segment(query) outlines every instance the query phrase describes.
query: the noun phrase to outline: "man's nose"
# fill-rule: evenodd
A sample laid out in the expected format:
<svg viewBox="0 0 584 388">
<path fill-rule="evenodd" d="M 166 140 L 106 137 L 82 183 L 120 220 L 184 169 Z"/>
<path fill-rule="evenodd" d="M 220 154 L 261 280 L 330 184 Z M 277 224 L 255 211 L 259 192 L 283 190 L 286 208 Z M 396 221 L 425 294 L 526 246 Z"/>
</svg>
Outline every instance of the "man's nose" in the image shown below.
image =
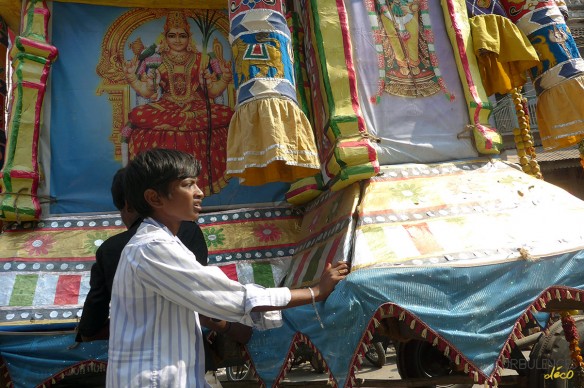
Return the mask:
<svg viewBox="0 0 584 388">
<path fill-rule="evenodd" d="M 204 198 L 204 192 L 198 187 L 200 186 L 196 186 L 195 189 L 194 194 L 195 198 L 202 199 Z"/>
</svg>

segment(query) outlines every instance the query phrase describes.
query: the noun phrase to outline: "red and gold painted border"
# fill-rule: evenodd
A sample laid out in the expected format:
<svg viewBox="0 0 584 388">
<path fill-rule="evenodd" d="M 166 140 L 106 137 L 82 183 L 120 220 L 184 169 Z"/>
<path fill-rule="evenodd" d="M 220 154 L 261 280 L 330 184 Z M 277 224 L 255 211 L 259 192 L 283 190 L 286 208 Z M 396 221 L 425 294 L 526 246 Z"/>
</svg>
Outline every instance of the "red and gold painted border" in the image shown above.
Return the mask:
<svg viewBox="0 0 584 388">
<path fill-rule="evenodd" d="M 334 190 L 339 190 L 355 182 L 375 175 L 379 170 L 376 153 L 367 134 L 365 122 L 361 112 L 357 90 L 356 73 L 353 60 L 347 13 L 342 0 L 296 0 L 294 5 L 299 14 L 300 22 L 304 31 L 304 49 L 312 94 L 310 98 L 313 104 L 314 118 L 313 126 L 322 164 L 322 178 L 325 186 Z M 295 204 L 303 203 L 312 195 L 302 195 L 298 198 L 295 194 L 307 194 L 299 188 L 306 185 L 311 187 L 311 194 L 314 189 L 314 180 L 306 179 L 299 182 L 287 196 L 288 201 Z"/>
<path fill-rule="evenodd" d="M 472 124 L 472 131 L 477 149 L 481 154 L 499 154 L 502 146 L 502 138 L 495 130 L 491 128 L 488 121 L 492 108 L 481 80 L 478 62 L 473 50 L 470 28 L 465 2 L 461 0 L 441 0 L 448 35 L 454 50 L 454 55 L 463 88 L 469 114 Z"/>
</svg>

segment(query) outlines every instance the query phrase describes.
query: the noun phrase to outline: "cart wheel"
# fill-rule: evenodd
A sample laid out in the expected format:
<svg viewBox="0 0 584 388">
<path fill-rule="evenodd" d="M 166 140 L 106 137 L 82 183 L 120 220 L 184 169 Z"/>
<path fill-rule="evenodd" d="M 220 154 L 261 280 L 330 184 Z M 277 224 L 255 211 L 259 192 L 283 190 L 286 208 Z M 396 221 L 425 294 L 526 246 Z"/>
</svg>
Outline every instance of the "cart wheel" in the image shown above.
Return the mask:
<svg viewBox="0 0 584 388">
<path fill-rule="evenodd" d="M 530 353 L 529 360 L 529 387 L 536 388 L 576 387 L 578 378 L 572 373 L 568 374 L 571 370 L 571 359 L 569 345 L 565 339 L 564 332 L 560 320 L 551 326 L 548 335 L 542 335 L 534 346 Z M 574 318 L 580 339 L 579 344 L 581 350 L 584 346 L 584 316 L 575 316 Z M 557 375 L 550 375 L 552 369 L 556 372 L 561 372 Z"/>
<path fill-rule="evenodd" d="M 380 368 L 384 366 L 386 361 L 386 355 L 385 348 L 382 342 L 373 342 L 368 345 L 367 350 L 365 354 L 365 358 L 374 366 Z"/>
<path fill-rule="evenodd" d="M 398 372 L 402 379 L 421 378 L 437 377 L 464 374 L 455 370 L 452 365 L 450 359 L 443 355 L 443 353 L 426 341 L 416 340 L 409 340 L 411 341 L 397 343 L 396 349 L 397 357 L 396 361 Z M 431 387 L 470 388 L 473 384 L 447 384 L 445 385 L 432 385 Z"/>
<path fill-rule="evenodd" d="M 234 366 L 230 366 L 226 367 L 226 376 L 229 381 L 241 381 L 246 379 L 249 377 L 250 371 L 249 362 L 245 362 L 244 364 Z"/>
</svg>

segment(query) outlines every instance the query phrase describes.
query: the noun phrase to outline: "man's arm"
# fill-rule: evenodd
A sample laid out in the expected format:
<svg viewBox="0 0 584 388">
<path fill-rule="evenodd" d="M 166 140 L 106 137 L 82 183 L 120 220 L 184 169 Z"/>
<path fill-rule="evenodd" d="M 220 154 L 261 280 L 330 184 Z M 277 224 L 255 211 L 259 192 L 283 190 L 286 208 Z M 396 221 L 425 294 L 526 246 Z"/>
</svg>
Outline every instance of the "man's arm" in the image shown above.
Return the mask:
<svg viewBox="0 0 584 388">
<path fill-rule="evenodd" d="M 255 284 L 242 284 L 227 277 L 220 268 L 213 266 L 204 267 L 195 261 L 193 254 L 175 240 L 168 239 L 164 230 L 156 234 L 157 242 L 126 246 L 128 257 L 140 257 L 140 264 L 136 272 L 137 278 L 149 289 L 169 300 L 188 309 L 210 317 L 233 322 L 239 322 L 247 325 L 268 328 L 279 319 L 273 314 L 252 317 L 251 312 L 275 310 L 311 303 L 311 293 L 307 290 L 292 290 L 295 298 L 291 299 L 291 290 L 285 287 L 265 288 Z M 315 287 L 315 299 L 324 300 L 332 290 L 338 281 L 342 280 L 348 272 L 346 263 L 339 263 L 333 268 L 329 265 L 322 277 L 318 287 Z"/>
<path fill-rule="evenodd" d="M 207 266 L 208 250 L 204 236 L 200 227 L 196 222 L 190 221 L 183 221 L 177 234 L 177 236 L 190 251 L 194 253 L 198 262 L 203 266 Z M 251 336 L 252 332 L 251 327 L 235 322 L 228 322 L 223 320 L 211 319 L 199 313 L 199 317 L 201 325 L 209 329 L 218 333 L 223 334 L 236 341 L 242 344 L 246 344 Z"/>
<path fill-rule="evenodd" d="M 344 279 L 349 272 L 349 268 L 347 262 L 338 262 L 333 266 L 330 264 L 327 265 L 317 285 L 311 288 L 295 289 L 290 290 L 291 298 L 287 305 L 283 306 L 257 306 L 252 309 L 252 311 L 257 312 L 284 309 L 309 304 L 313 302 L 325 300 L 332 292 L 339 281 Z"/>
<path fill-rule="evenodd" d="M 203 315 L 199 315 L 201 325 L 211 330 L 224 335 L 228 337 L 241 344 L 245 345 L 249 340 L 252 334 L 252 328 L 237 322 L 229 322 L 222 320 L 212 319 Z"/>
</svg>

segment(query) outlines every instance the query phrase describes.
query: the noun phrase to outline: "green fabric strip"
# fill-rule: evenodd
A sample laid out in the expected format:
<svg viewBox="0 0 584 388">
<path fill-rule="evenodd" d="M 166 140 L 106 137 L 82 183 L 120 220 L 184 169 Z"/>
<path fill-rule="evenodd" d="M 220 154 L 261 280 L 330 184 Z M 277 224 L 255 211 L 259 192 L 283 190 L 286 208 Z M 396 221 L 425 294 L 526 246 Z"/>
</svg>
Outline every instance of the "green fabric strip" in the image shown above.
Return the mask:
<svg viewBox="0 0 584 388">
<path fill-rule="evenodd" d="M 258 284 L 265 287 L 274 287 L 275 283 L 272 270 L 272 265 L 268 262 L 264 263 L 253 263 L 252 266 L 254 278 L 254 283 Z"/>
<path fill-rule="evenodd" d="M 37 283 L 38 281 L 38 275 L 34 274 L 28 274 L 26 275 L 17 275 L 15 281 L 12 293 L 9 304 L 11 306 L 32 306 Z"/>
<path fill-rule="evenodd" d="M 303 278 L 303 282 L 310 281 L 314 280 L 316 275 L 320 260 L 323 259 L 322 254 L 323 256 L 324 248 L 328 245 L 324 242 L 310 257 L 308 267 Z"/>
<path fill-rule="evenodd" d="M 335 117 L 335 104 L 330 86 L 328 70 L 326 63 L 326 56 L 324 48 L 323 39 L 320 29 L 322 28 L 319 14 L 318 13 L 318 0 L 311 0 L 310 5 L 312 11 L 311 14 L 313 22 L 312 28 L 314 33 L 316 42 L 315 43 L 318 54 L 318 58 L 315 58 L 320 65 L 325 95 L 323 99 L 328 105 L 329 113 L 329 117 Z M 336 138 L 341 134 L 335 133 Z"/>
</svg>

